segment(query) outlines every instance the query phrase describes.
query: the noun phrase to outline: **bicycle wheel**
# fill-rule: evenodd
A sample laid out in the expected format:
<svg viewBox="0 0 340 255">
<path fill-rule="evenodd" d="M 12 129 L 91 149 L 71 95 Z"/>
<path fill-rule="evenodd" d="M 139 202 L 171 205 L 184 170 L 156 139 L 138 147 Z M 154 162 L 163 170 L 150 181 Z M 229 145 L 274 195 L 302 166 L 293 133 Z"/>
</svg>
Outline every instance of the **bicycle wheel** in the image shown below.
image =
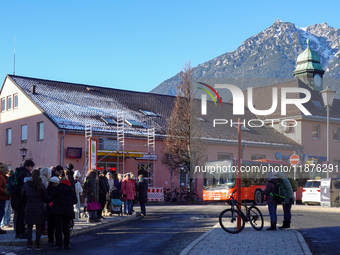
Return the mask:
<svg viewBox="0 0 340 255">
<path fill-rule="evenodd" d="M 233 214 L 233 212 L 231 209 L 227 209 L 223 211 L 222 211 L 219 217 L 219 222 L 222 229 L 229 233 L 233 234 L 238 233 L 242 231 L 245 225 L 245 223 L 239 212 L 235 210 Z M 241 220 L 241 224 L 238 228 L 237 223 L 237 219 L 238 215 L 240 216 Z"/>
<path fill-rule="evenodd" d="M 263 217 L 261 211 L 255 206 L 251 206 L 248 210 L 248 215 L 247 215 L 251 225 L 254 229 L 258 231 L 262 230 L 264 222 L 263 221 Z"/>
<path fill-rule="evenodd" d="M 187 194 L 181 194 L 180 198 L 180 202 L 187 202 L 188 201 L 188 197 Z"/>
<path fill-rule="evenodd" d="M 193 201 L 195 201 L 195 202 L 199 200 L 199 198 L 198 194 L 194 193 L 193 194 Z"/>
</svg>

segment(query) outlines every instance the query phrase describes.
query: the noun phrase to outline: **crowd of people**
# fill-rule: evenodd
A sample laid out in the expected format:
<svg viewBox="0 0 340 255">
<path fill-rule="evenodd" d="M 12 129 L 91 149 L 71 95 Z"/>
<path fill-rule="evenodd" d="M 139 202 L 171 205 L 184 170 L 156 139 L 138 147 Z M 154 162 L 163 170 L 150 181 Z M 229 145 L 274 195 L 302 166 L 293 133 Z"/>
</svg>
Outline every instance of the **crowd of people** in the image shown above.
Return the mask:
<svg viewBox="0 0 340 255">
<path fill-rule="evenodd" d="M 74 224 L 74 220 L 79 220 L 81 216 L 80 198 L 82 193 L 84 193 L 84 208 L 88 216 L 88 222 L 96 222 L 113 213 L 113 207 L 117 204 L 112 204 L 112 197 L 124 204 L 124 214 L 130 215 L 134 212 L 133 206 L 137 193 L 141 209 L 141 216 L 146 216 L 145 205 L 147 198 L 148 183 L 140 174 L 136 182 L 132 173 L 128 173 L 123 175 L 115 173 L 109 173 L 105 170 L 98 172 L 95 168 L 87 172 L 83 183 L 80 182 L 81 174 L 78 170 L 74 171 L 74 166 L 70 163 L 64 168 L 61 166 L 38 168 L 34 169 L 35 163 L 31 160 L 26 160 L 22 167 L 16 168 L 15 171 L 9 170 L 6 164 L 0 163 L 0 221 L 1 223 L 0 234 L 7 234 L 3 227 L 12 227 L 11 223 L 11 211 L 14 210 L 13 225 L 15 232 L 15 238 L 23 239 L 27 239 L 27 250 L 41 250 L 41 234 L 48 234 L 48 247 L 54 247 L 58 250 L 63 249 L 70 249 L 70 230 Z M 36 232 L 34 247 L 32 240 L 32 234 L 33 226 L 35 226 Z M 115 196 L 111 196 L 114 192 Z"/>
</svg>

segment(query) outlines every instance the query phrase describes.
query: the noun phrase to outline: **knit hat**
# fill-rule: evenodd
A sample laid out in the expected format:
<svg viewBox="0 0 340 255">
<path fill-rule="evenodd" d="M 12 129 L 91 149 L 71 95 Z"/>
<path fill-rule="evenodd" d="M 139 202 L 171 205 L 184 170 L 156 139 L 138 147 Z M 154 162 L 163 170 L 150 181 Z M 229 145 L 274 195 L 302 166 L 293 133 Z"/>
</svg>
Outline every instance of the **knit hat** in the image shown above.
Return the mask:
<svg viewBox="0 0 340 255">
<path fill-rule="evenodd" d="M 80 170 L 76 170 L 74 173 L 74 178 L 80 177 L 81 175 L 79 171 Z"/>
<path fill-rule="evenodd" d="M 73 164 L 72 163 L 68 163 L 66 167 L 66 168 L 68 171 L 72 171 L 74 168 Z"/>
<path fill-rule="evenodd" d="M 5 164 L 0 162 L 0 171 L 4 173 L 8 170 L 8 166 Z"/>
<path fill-rule="evenodd" d="M 50 179 L 50 182 L 55 183 L 59 183 L 60 181 L 60 179 L 58 177 L 54 176 Z"/>
<path fill-rule="evenodd" d="M 106 175 L 107 173 L 107 169 L 106 171 L 105 169 L 101 171 L 101 174 Z"/>
</svg>

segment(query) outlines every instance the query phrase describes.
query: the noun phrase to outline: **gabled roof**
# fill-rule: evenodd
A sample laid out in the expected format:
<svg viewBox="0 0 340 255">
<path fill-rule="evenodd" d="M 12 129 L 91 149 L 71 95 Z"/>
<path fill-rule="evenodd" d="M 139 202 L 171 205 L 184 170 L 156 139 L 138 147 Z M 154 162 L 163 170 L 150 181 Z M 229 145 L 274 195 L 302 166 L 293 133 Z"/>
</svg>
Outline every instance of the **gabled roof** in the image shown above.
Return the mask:
<svg viewBox="0 0 340 255">
<path fill-rule="evenodd" d="M 93 127 L 93 131 L 110 132 L 116 132 L 117 125 L 109 125 L 101 118 L 111 118 L 116 119 L 118 112 L 123 111 L 125 119 L 137 121 L 142 124 L 146 128 L 140 128 L 132 127 L 125 123 L 125 132 L 136 135 L 145 133 L 147 127 L 155 127 L 156 134 L 164 134 L 166 129 L 166 121 L 169 117 L 174 104 L 174 96 L 163 95 L 114 89 L 80 84 L 40 79 L 11 75 L 7 75 L 31 100 L 35 104 L 39 107 L 46 116 L 60 129 L 73 130 L 84 130 L 86 123 L 92 123 Z M 141 109 L 155 112 L 159 116 L 147 116 L 139 110 Z M 35 86 L 35 93 L 32 93 L 32 86 Z"/>
<path fill-rule="evenodd" d="M 163 135 L 166 133 L 166 123 L 171 114 L 176 97 L 158 94 L 138 92 L 71 83 L 17 76 L 11 75 L 7 75 L 40 110 L 60 129 L 65 129 L 69 131 L 85 131 L 85 123 L 92 123 L 93 127 L 93 131 L 109 133 L 116 133 L 117 129 L 117 125 L 109 125 L 104 119 L 117 118 L 118 112 L 124 112 L 125 119 L 129 120 L 133 120 L 143 124 L 145 128 L 141 128 L 134 126 L 130 126 L 125 122 L 125 132 L 134 135 L 146 135 L 146 127 L 155 127 L 156 134 Z M 201 116 L 208 121 L 200 122 L 203 133 L 203 137 L 216 142 L 225 142 L 233 144 L 237 141 L 237 131 L 236 127 L 228 128 L 224 125 L 212 127 L 213 119 L 218 119 L 222 118 L 238 120 L 232 114 L 232 105 L 225 102 L 222 106 L 218 105 L 216 109 L 212 102 L 208 101 L 209 112 L 207 116 Z M 267 147 L 279 147 L 288 149 L 302 147 L 299 144 L 276 131 L 267 127 L 260 128 L 250 128 L 250 130 L 242 132 L 242 140 L 248 144 Z M 244 118 L 248 120 L 257 118 L 250 111 L 246 109 Z M 139 110 L 153 111 L 158 116 L 147 116 Z M 197 112 L 200 110 L 200 100 L 194 100 L 198 106 L 194 107 Z M 35 86 L 35 93 L 32 93 L 32 86 Z"/>
</svg>

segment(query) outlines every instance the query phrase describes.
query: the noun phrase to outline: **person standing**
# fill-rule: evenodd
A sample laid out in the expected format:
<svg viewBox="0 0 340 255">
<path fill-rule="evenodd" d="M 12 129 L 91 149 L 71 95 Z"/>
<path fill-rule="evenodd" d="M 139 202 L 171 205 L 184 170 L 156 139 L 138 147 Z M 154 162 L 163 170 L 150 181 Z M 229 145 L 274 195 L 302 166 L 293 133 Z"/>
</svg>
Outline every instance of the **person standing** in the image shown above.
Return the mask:
<svg viewBox="0 0 340 255">
<path fill-rule="evenodd" d="M 33 225 L 37 226 L 36 227 L 36 231 L 35 250 L 41 250 L 40 237 L 41 239 L 42 230 L 46 220 L 45 204 L 48 198 L 47 191 L 40 177 L 40 173 L 39 169 L 34 169 L 31 177 L 26 177 L 24 180 L 25 183 L 22 189 L 22 193 L 20 201 L 25 207 L 24 219 L 27 226 L 27 250 L 32 250 L 32 235 Z"/>
<path fill-rule="evenodd" d="M 106 197 L 106 206 L 105 204 L 106 211 L 106 215 L 111 215 L 111 203 L 110 194 L 114 186 L 114 180 L 112 178 L 112 173 L 110 172 L 108 172 L 106 176 L 107 176 L 109 187 L 109 191 L 107 196 Z"/>
<path fill-rule="evenodd" d="M 124 202 L 124 208 L 125 214 L 127 214 L 132 215 L 132 214 L 131 210 L 134 198 L 135 192 L 135 182 L 130 178 L 130 174 L 128 173 L 125 178 L 122 182 L 121 187 L 122 194 Z"/>
<path fill-rule="evenodd" d="M 74 174 L 74 170 L 73 172 L 74 167 L 72 163 L 68 163 L 65 169 L 65 178 L 70 181 L 71 186 L 75 192 L 75 185 Z"/>
<path fill-rule="evenodd" d="M 51 169 L 47 167 L 45 167 L 40 169 L 40 177 L 42 180 L 42 182 L 47 189 L 51 176 Z"/>
<path fill-rule="evenodd" d="M 141 216 L 146 216 L 145 202 L 146 204 L 148 197 L 148 185 L 147 180 L 145 180 L 143 175 L 139 175 L 138 177 L 137 192 L 139 192 L 138 196 L 139 204 L 140 202 L 141 212 Z"/>
<path fill-rule="evenodd" d="M 98 171 L 95 169 L 91 169 L 93 170 L 88 171 L 86 179 L 84 183 L 83 184 L 83 189 L 86 195 L 87 204 L 91 203 L 93 200 L 97 202 L 99 201 L 99 188 Z M 88 209 L 88 223 L 91 222 L 97 222 L 101 221 L 97 218 L 97 211 L 89 211 Z"/>
<path fill-rule="evenodd" d="M 11 204 L 10 199 L 5 201 L 5 208 L 4 215 L 1 222 L 0 227 L 0 234 L 1 232 L 1 228 L 4 227 L 12 227 L 11 223 L 10 225 L 11 215 Z M 10 169 L 6 175 L 7 182 L 9 177 L 13 172 L 12 170 L 11 170 Z"/>
<path fill-rule="evenodd" d="M 277 172 L 276 175 L 277 176 L 279 181 L 283 184 L 286 191 L 286 197 L 282 204 L 283 209 L 284 213 L 284 218 L 283 225 L 278 229 L 285 230 L 283 229 L 288 229 L 290 228 L 291 218 L 291 207 L 295 200 L 293 189 L 291 184 L 288 178 L 286 178 L 285 174 L 281 172 Z"/>
<path fill-rule="evenodd" d="M 106 202 L 106 198 L 108 194 L 109 190 L 109 185 L 108 180 L 106 176 L 107 172 L 106 170 L 102 170 L 99 177 L 99 201 L 101 205 L 101 209 L 97 211 L 97 218 L 102 219 L 100 218 L 104 219 L 104 217 L 102 215 L 103 210 L 105 207 Z"/>
<path fill-rule="evenodd" d="M 54 216 L 55 215 L 51 214 L 51 206 L 54 204 L 52 203 L 46 205 L 47 219 L 48 239 L 48 246 L 50 247 L 54 247 L 54 239 L 56 227 L 55 222 Z M 51 177 L 49 185 L 47 189 L 48 197 L 49 197 L 52 195 L 53 191 L 58 184 L 59 184 L 60 180 L 57 176 L 52 176 L 54 177 Z"/>
<path fill-rule="evenodd" d="M 52 177 L 55 176 L 59 178 L 62 176 L 63 171 L 63 167 L 61 165 L 57 165 L 52 171 L 52 175 L 51 175 Z"/>
<path fill-rule="evenodd" d="M 56 241 L 57 249 L 59 250 L 63 248 L 62 245 L 64 244 L 64 249 L 71 249 L 70 242 L 70 230 L 69 225 L 70 221 L 75 218 L 74 210 L 73 209 L 73 205 L 77 203 L 76 193 L 72 187 L 70 181 L 65 179 L 58 184 L 52 192 L 52 194 L 48 201 L 49 203 L 53 202 L 50 213 L 52 214 L 55 220 L 56 228 Z M 64 241 L 63 243 L 62 237 L 64 234 Z"/>
<path fill-rule="evenodd" d="M 272 195 L 273 194 L 275 190 L 275 186 L 278 182 L 278 177 L 274 175 L 274 172 L 268 172 L 266 176 L 266 177 L 268 181 L 266 188 L 262 193 L 264 195 L 266 195 L 266 199 L 268 206 L 269 216 L 270 214 L 271 227 L 270 227 L 265 230 L 276 230 L 277 218 L 277 203 L 274 199 Z"/>
<path fill-rule="evenodd" d="M 6 202 L 9 198 L 9 196 L 6 191 L 7 176 L 6 176 L 8 172 L 8 167 L 6 164 L 0 163 L 0 223 L 5 213 L 5 206 Z M 5 231 L 0 228 L 0 234 L 6 234 L 6 231 Z"/>
<path fill-rule="evenodd" d="M 80 179 L 81 174 L 80 173 L 77 169 L 74 173 L 75 185 L 75 189 L 77 200 L 78 201 L 76 205 L 74 205 L 75 214 L 75 218 L 78 222 L 79 221 L 80 215 L 80 195 L 83 191 L 83 190 L 79 181 Z"/>
<path fill-rule="evenodd" d="M 27 236 L 25 232 L 24 213 L 25 209 L 23 204 L 20 203 L 21 194 L 22 192 L 22 188 L 24 184 L 24 178 L 29 177 L 31 177 L 31 173 L 35 165 L 35 163 L 31 160 L 27 160 L 24 162 L 24 166 L 16 169 L 19 173 L 18 172 L 17 187 L 18 185 L 17 190 L 16 192 L 12 194 L 12 198 L 11 201 L 12 207 L 15 212 L 16 224 L 16 233 L 15 238 L 23 239 L 27 239 Z"/>
</svg>

